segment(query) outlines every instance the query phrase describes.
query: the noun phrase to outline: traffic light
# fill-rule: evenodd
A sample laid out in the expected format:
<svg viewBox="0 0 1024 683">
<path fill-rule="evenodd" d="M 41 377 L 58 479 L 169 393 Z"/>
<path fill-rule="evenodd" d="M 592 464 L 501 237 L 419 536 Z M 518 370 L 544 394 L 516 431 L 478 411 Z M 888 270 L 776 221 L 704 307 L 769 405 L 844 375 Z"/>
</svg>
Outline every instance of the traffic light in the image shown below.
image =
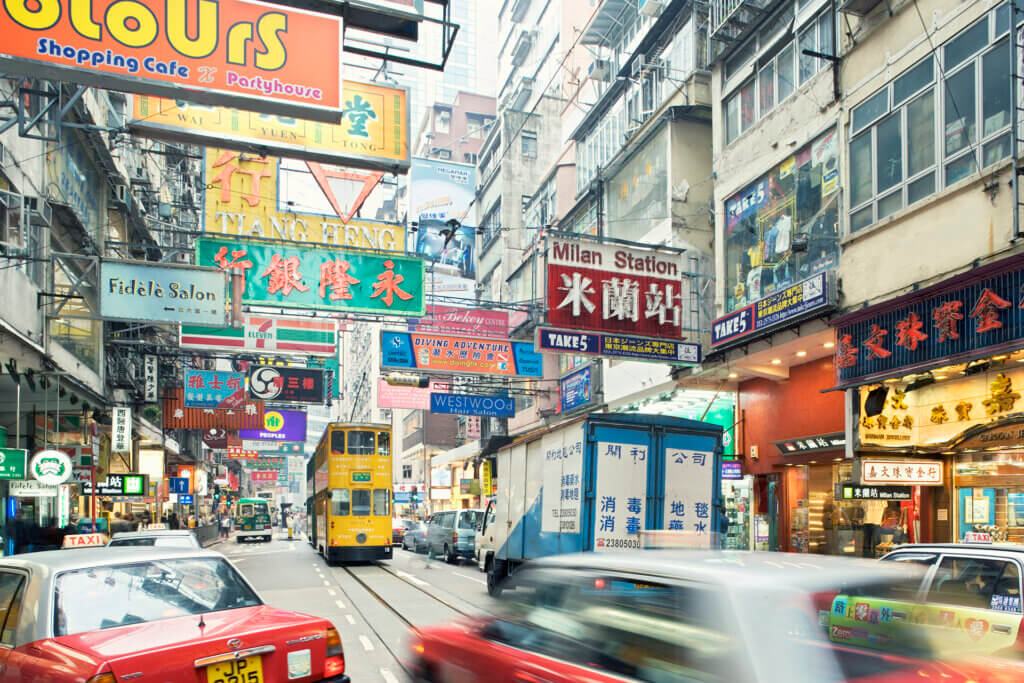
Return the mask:
<svg viewBox="0 0 1024 683">
<path fill-rule="evenodd" d="M 412 486 L 410 499 L 412 506 L 416 506 L 418 502 L 418 490 L 416 486 Z"/>
</svg>

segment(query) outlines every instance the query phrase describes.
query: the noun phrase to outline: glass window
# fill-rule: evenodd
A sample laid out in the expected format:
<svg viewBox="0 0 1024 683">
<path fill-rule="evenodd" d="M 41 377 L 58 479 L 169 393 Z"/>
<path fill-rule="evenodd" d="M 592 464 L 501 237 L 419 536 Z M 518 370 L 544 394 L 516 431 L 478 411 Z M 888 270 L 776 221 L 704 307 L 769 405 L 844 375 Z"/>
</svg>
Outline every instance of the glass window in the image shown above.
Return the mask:
<svg viewBox="0 0 1024 683">
<path fill-rule="evenodd" d="M 331 508 L 330 515 L 335 516 L 346 516 L 350 514 L 350 503 L 351 495 L 349 489 L 335 489 L 331 491 Z"/>
<path fill-rule="evenodd" d="M 908 176 L 912 177 L 924 170 L 933 166 L 935 161 L 934 93 L 929 91 L 908 105 L 907 112 Z"/>
<path fill-rule="evenodd" d="M 988 166 L 993 164 L 1010 155 L 1010 134 L 1008 133 L 986 144 L 983 150 L 983 165 Z"/>
<path fill-rule="evenodd" d="M 775 96 L 774 86 L 775 80 L 775 62 L 770 62 L 759 71 L 758 84 L 758 89 L 760 104 L 760 112 L 762 117 L 768 113 L 775 105 L 774 95 Z"/>
<path fill-rule="evenodd" d="M 372 455 L 374 452 L 374 432 L 370 431 L 348 431 L 348 449 L 347 453 L 355 455 Z"/>
<path fill-rule="evenodd" d="M 336 431 L 332 431 L 330 438 L 330 448 L 333 453 L 340 454 L 345 454 L 345 432 L 341 430 Z"/>
<path fill-rule="evenodd" d="M 163 560 L 99 567 L 63 572 L 57 575 L 54 591 L 54 628 L 56 636 L 69 635 L 170 618 L 259 605 L 263 604 L 226 560 L 211 558 L 188 558 Z"/>
<path fill-rule="evenodd" d="M 975 117 L 975 82 L 974 65 L 972 64 L 946 80 L 945 107 L 945 154 L 949 155 L 963 149 L 976 140 Z"/>
<path fill-rule="evenodd" d="M 987 15 L 971 27 L 964 31 L 944 46 L 944 66 L 946 70 L 951 70 L 986 46 L 988 42 L 988 20 Z"/>
<path fill-rule="evenodd" d="M 352 514 L 355 516 L 369 516 L 371 513 L 371 491 L 368 489 L 354 489 L 352 492 Z"/>
<path fill-rule="evenodd" d="M 856 133 L 862 130 L 868 125 L 877 119 L 888 111 L 888 88 L 883 89 L 858 106 L 853 109 L 852 120 L 853 132 Z"/>
<path fill-rule="evenodd" d="M 373 492 L 373 514 L 377 516 L 390 516 L 390 491 L 386 489 L 375 489 Z"/>
<path fill-rule="evenodd" d="M 755 105 L 755 81 L 752 79 L 741 87 L 739 92 L 740 102 L 740 127 L 741 131 L 746 131 L 757 121 L 757 113 Z"/>
<path fill-rule="evenodd" d="M 982 106 L 983 136 L 987 136 L 1000 130 L 1010 124 L 1011 86 L 1007 75 L 1010 52 L 1008 40 L 1003 40 L 997 47 L 985 54 L 982 60 Z"/>
<path fill-rule="evenodd" d="M 814 57 L 804 54 L 804 50 L 816 51 L 816 25 L 812 23 L 800 33 L 798 44 L 799 52 L 798 56 L 799 72 L 799 83 L 802 84 L 808 80 L 816 71 L 818 66 L 818 59 Z"/>
<path fill-rule="evenodd" d="M 949 186 L 973 174 L 977 169 L 976 159 L 973 153 L 967 153 L 960 157 L 955 161 L 946 165 L 946 185 Z"/>
<path fill-rule="evenodd" d="M 1004 596 L 1013 595 L 1012 611 L 1020 612 L 1020 580 L 1015 566 L 1009 562 L 988 559 L 968 557 L 944 556 L 941 561 L 928 591 L 928 600 L 944 604 L 980 609 L 991 609 L 994 604 L 1002 604 Z"/>
<path fill-rule="evenodd" d="M 877 219 L 880 220 L 894 213 L 903 207 L 903 195 L 901 191 L 897 191 L 878 200 L 878 214 Z"/>
<path fill-rule="evenodd" d="M 901 122 L 901 112 L 896 112 L 878 124 L 876 141 L 878 153 L 876 174 L 877 186 L 876 191 L 882 192 L 901 182 L 903 163 L 902 159 Z"/>
<path fill-rule="evenodd" d="M 780 52 L 776 59 L 776 68 L 778 75 L 778 101 L 780 102 L 792 94 L 795 88 L 794 69 L 794 46 L 790 44 Z"/>
<path fill-rule="evenodd" d="M 475 529 L 477 524 L 481 520 L 482 513 L 479 511 L 472 510 L 459 513 L 458 528 L 463 529 Z"/>
<path fill-rule="evenodd" d="M 850 147 L 851 206 L 858 206 L 868 199 L 873 195 L 872 180 L 872 136 L 870 131 L 862 134 L 853 140 Z"/>
<path fill-rule="evenodd" d="M 739 95 L 737 94 L 729 98 L 726 102 L 725 122 L 726 126 L 726 144 L 730 143 L 738 137 L 739 133 Z"/>
<path fill-rule="evenodd" d="M 527 158 L 537 158 L 538 154 L 538 142 L 536 134 L 524 132 L 521 137 L 521 147 L 522 155 Z"/>
<path fill-rule="evenodd" d="M 818 28 L 819 28 L 819 52 L 828 55 L 834 55 L 834 31 L 833 18 L 831 12 L 827 11 L 820 16 Z"/>
<path fill-rule="evenodd" d="M 932 194 L 935 190 L 935 177 L 934 173 L 931 173 L 911 183 L 908 187 L 908 196 L 907 203 L 911 204 Z"/>
<path fill-rule="evenodd" d="M 239 511 L 239 515 L 242 517 L 249 517 L 253 516 L 253 504 L 241 504 Z"/>
<path fill-rule="evenodd" d="M 382 431 L 377 433 L 377 454 L 385 457 L 390 456 L 390 433 Z"/>
<path fill-rule="evenodd" d="M 933 80 L 933 58 L 930 56 L 894 81 L 893 92 L 894 106 L 898 106 Z"/>
<path fill-rule="evenodd" d="M 998 37 L 1007 32 L 1009 28 L 1009 3 L 1005 3 L 998 8 L 997 9 L 995 15 L 995 37 Z"/>
<path fill-rule="evenodd" d="M 13 644 L 13 636 L 20 605 L 20 590 L 25 577 L 21 574 L 10 572 L 0 572 L 0 625 L 2 625 L 2 642 L 9 645 Z"/>
</svg>

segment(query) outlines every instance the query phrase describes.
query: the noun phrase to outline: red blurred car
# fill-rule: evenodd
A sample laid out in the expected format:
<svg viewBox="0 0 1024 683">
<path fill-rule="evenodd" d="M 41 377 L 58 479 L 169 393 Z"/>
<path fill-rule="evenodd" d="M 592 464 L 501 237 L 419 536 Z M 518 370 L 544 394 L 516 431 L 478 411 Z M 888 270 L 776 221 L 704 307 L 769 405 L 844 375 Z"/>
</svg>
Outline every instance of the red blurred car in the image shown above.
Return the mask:
<svg viewBox="0 0 1024 683">
<path fill-rule="evenodd" d="M 974 658 L 971 652 L 942 650 L 943 636 L 908 623 L 886 623 L 884 647 L 855 647 L 829 637 L 832 603 L 842 595 L 896 593 L 902 588 L 915 592 L 922 572 L 915 567 L 878 563 L 819 556 L 749 553 L 643 551 L 633 553 L 583 554 L 544 559 L 523 567 L 503 585 L 500 615 L 422 630 L 407 665 L 417 681 L 514 681 L 555 683 L 639 680 L 666 683 L 677 681 L 812 683 L 851 681 L 878 683 L 941 681 L 945 683 L 1000 683 L 1024 680 L 1024 669 L 1018 661 Z"/>
<path fill-rule="evenodd" d="M 101 548 L 26 554 L 0 559 L 0 681 L 40 681 L 106 683 L 135 680 L 184 681 L 203 683 L 268 683 L 276 681 L 315 681 L 348 682 L 339 634 L 328 620 L 266 606 L 252 588 L 222 555 L 204 550 L 174 549 L 148 551 L 135 548 Z"/>
<path fill-rule="evenodd" d="M 393 519 L 392 526 L 393 531 L 392 536 L 392 541 L 393 545 L 403 545 L 405 533 L 413 526 L 414 522 L 408 520 L 395 518 L 397 519 Z"/>
</svg>

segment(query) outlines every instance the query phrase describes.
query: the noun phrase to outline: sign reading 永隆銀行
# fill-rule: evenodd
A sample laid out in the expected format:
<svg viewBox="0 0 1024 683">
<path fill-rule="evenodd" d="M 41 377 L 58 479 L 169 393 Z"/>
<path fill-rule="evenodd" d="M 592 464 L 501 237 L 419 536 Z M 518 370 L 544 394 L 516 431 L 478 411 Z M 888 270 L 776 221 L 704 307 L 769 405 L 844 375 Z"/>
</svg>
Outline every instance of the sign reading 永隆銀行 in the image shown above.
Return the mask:
<svg viewBox="0 0 1024 683">
<path fill-rule="evenodd" d="M 201 324 L 222 327 L 226 325 L 227 303 L 227 277 L 219 269 L 128 261 L 105 261 L 101 264 L 100 281 L 100 314 L 102 318 L 141 321 Z"/>
</svg>

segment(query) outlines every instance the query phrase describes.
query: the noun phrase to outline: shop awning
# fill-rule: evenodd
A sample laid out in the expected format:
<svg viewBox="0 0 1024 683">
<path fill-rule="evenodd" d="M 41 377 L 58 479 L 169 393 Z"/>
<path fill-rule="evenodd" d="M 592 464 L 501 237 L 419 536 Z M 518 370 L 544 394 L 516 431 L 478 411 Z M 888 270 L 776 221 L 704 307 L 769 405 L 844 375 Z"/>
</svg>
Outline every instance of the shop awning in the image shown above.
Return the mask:
<svg viewBox="0 0 1024 683">
<path fill-rule="evenodd" d="M 465 460 L 476 455 L 480 452 L 480 443 L 477 439 L 463 445 L 440 454 L 434 455 L 431 459 L 431 467 L 438 467 Z"/>
</svg>

